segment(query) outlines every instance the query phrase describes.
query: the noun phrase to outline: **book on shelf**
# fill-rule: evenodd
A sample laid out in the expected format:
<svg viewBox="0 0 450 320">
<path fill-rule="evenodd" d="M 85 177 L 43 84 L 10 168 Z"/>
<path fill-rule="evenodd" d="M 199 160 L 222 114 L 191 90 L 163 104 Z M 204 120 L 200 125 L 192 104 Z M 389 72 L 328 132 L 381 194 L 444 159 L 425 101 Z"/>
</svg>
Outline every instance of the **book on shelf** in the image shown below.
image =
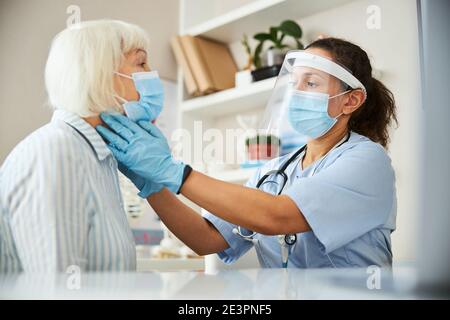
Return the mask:
<svg viewBox="0 0 450 320">
<path fill-rule="evenodd" d="M 181 46 L 181 41 L 179 35 L 171 39 L 171 44 L 177 63 L 181 68 L 183 73 L 185 86 L 187 91 L 189 95 L 194 96 L 199 96 L 200 92 L 198 86 L 190 68 L 188 60 L 186 59 L 185 55 Z"/>
<path fill-rule="evenodd" d="M 206 65 L 207 70 L 208 70 L 214 91 L 219 91 L 235 87 L 235 73 L 238 71 L 234 60 L 226 44 L 199 37 L 194 37 L 195 41 L 201 55 L 202 59 Z"/>
<path fill-rule="evenodd" d="M 172 39 L 172 46 L 177 62 L 182 69 L 185 76 L 184 81 L 186 85 L 187 92 L 193 96 L 206 94 L 227 89 L 234 87 L 235 73 L 238 71 L 236 65 L 226 44 L 204 38 L 186 35 L 184 36 L 178 36 Z"/>
</svg>

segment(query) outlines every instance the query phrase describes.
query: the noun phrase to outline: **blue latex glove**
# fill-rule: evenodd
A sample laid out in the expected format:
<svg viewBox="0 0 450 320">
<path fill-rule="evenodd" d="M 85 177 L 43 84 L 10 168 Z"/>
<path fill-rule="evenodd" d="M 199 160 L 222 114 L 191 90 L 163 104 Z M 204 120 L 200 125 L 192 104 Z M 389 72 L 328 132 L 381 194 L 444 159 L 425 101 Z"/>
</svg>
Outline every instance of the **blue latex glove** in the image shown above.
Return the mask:
<svg viewBox="0 0 450 320">
<path fill-rule="evenodd" d="M 153 182 L 149 180 L 145 180 L 145 179 L 136 174 L 132 171 L 119 162 L 118 165 L 119 170 L 127 177 L 130 179 L 140 192 L 137 194 L 141 197 L 145 199 L 146 198 L 152 194 L 161 191 L 164 187 L 163 185 L 156 183 Z"/>
<path fill-rule="evenodd" d="M 149 122 L 145 121 L 140 121 L 136 124 L 121 114 L 113 114 L 103 113 L 101 116 L 102 120 L 108 125 L 110 129 L 98 125 L 96 129 L 103 138 L 109 142 L 108 146 L 113 153 L 119 163 L 124 167 L 131 171 L 139 177 L 144 179 L 146 184 L 154 182 L 167 188 L 173 192 L 178 192 L 181 186 L 185 167 L 184 163 L 175 160 L 172 156 L 167 141 L 158 128 Z M 140 186 L 143 183 L 138 181 Z"/>
</svg>

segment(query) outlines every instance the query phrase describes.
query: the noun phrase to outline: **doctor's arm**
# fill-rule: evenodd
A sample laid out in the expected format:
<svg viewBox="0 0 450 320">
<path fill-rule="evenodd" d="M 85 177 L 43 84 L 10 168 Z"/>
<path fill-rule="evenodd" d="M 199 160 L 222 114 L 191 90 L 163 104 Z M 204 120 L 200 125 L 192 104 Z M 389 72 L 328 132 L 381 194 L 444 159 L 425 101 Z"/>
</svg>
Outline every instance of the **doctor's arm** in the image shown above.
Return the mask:
<svg viewBox="0 0 450 320">
<path fill-rule="evenodd" d="M 168 189 L 164 188 L 159 192 L 152 195 L 147 198 L 148 202 L 171 232 L 177 236 L 184 243 L 198 254 L 203 255 L 221 252 L 229 248 L 228 244 L 220 233 L 211 223 L 181 201 L 172 193 Z"/>
<path fill-rule="evenodd" d="M 272 235 L 303 232 L 309 231 L 310 227 L 294 203 L 286 196 L 273 196 L 261 191 L 217 180 L 197 172 L 193 171 L 183 185 L 181 191 L 183 195 L 215 215 L 232 223 L 263 234 Z M 206 219 L 186 205 L 167 189 L 163 189 L 147 197 L 148 202 L 156 212 L 166 226 L 181 240 L 199 255 L 204 255 L 223 251 L 228 248 L 228 244 L 218 230 Z"/>
<path fill-rule="evenodd" d="M 198 205 L 224 220 L 256 232 L 268 235 L 273 235 L 305 232 L 311 230 L 306 220 L 294 202 L 287 196 L 282 195 L 276 196 L 259 190 L 225 182 L 209 177 L 199 172 L 193 171 L 182 186 L 181 193 L 186 197 Z"/>
<path fill-rule="evenodd" d="M 146 185 L 152 186 L 154 181 L 173 192 L 181 191 L 183 195 L 201 207 L 224 220 L 256 232 L 269 235 L 304 232 L 309 231 L 310 227 L 294 202 L 288 196 L 274 196 L 259 190 L 220 181 L 194 171 L 189 176 L 183 183 L 183 173 L 186 168 L 184 164 L 176 161 L 172 158 L 169 147 L 165 138 L 158 128 L 147 122 L 134 123 L 122 115 L 115 115 L 101 114 L 102 120 L 109 126 L 111 130 L 101 127 L 97 127 L 98 132 L 109 142 L 109 146 L 119 163 L 145 181 Z M 155 203 L 164 204 L 173 215 L 180 215 L 177 210 L 171 210 L 172 207 L 178 207 L 177 203 L 164 192 L 159 192 L 162 188 L 147 190 L 145 184 L 140 188 L 142 196 L 151 195 L 147 198 L 152 207 Z"/>
</svg>

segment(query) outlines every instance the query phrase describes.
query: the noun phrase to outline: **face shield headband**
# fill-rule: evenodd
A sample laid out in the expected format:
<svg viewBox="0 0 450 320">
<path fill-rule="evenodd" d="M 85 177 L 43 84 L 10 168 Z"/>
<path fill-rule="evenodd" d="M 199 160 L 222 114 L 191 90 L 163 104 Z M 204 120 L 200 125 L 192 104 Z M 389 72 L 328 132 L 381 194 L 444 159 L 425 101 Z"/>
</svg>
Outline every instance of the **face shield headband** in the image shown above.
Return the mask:
<svg viewBox="0 0 450 320">
<path fill-rule="evenodd" d="M 288 61 L 294 59 L 294 64 L 285 64 L 288 72 L 292 72 L 294 68 L 301 67 L 308 67 L 316 69 L 327 73 L 331 75 L 345 83 L 353 89 L 361 89 L 364 93 L 365 97 L 367 97 L 367 93 L 366 89 L 362 83 L 346 69 L 340 65 L 326 58 L 303 51 L 292 51 L 287 53 L 284 61 Z"/>
<path fill-rule="evenodd" d="M 308 139 L 318 137 L 331 128 L 336 121 L 337 116 L 333 118 L 328 115 L 328 100 L 354 89 L 360 89 L 366 97 L 366 88 L 355 76 L 344 67 L 329 59 L 321 56 L 303 51 L 289 51 L 286 56 L 271 95 L 267 104 L 260 126 L 260 133 L 269 136 L 275 136 L 281 140 L 281 154 L 285 154 L 304 144 Z M 346 92 L 329 96 L 330 90 L 336 86 L 335 79 L 346 85 Z"/>
</svg>

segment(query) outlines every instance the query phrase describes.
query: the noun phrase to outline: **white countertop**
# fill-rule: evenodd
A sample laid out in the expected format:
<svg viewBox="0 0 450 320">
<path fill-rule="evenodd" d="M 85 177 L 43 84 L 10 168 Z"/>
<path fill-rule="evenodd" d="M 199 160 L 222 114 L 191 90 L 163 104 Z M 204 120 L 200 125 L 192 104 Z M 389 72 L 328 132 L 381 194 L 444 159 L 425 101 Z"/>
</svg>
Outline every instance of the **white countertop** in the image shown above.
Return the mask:
<svg viewBox="0 0 450 320">
<path fill-rule="evenodd" d="M 427 298 L 414 291 L 415 271 L 411 266 L 395 267 L 393 270 L 381 269 L 381 289 L 367 289 L 367 280 L 369 276 L 366 269 L 259 269 L 223 270 L 213 275 L 198 271 L 115 273 L 89 273 L 81 274 L 80 289 L 69 289 L 71 282 L 73 287 L 73 276 L 64 274 L 54 275 L 37 275 L 29 274 L 0 276 L 0 299 L 95 299 L 99 298 L 106 299 L 392 299 L 404 299 Z"/>
</svg>

